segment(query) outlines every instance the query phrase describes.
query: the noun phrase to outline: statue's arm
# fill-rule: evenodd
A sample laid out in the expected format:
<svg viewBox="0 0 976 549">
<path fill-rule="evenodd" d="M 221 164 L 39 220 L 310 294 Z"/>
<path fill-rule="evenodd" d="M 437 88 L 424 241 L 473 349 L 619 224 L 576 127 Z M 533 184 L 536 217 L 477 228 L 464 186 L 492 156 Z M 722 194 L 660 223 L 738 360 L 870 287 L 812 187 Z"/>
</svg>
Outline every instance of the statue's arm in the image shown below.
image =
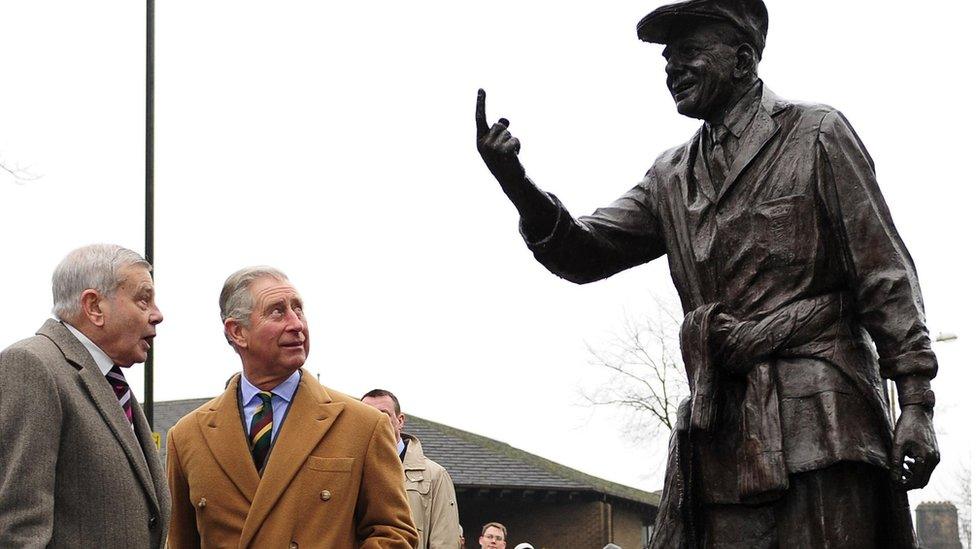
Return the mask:
<svg viewBox="0 0 976 549">
<path fill-rule="evenodd" d="M 541 190 L 529 179 L 518 157 L 520 142 L 508 131 L 509 121 L 503 118 L 489 127 L 485 113 L 485 92 L 479 89 L 476 107 L 477 148 L 487 166 L 519 213 L 521 234 L 537 259 L 554 274 L 577 283 L 585 283 L 605 278 L 629 267 L 649 261 L 663 254 L 665 249 L 658 220 L 654 212 L 655 200 L 652 196 L 652 179 L 648 177 L 608 207 L 599 209 L 591 215 L 575 219 L 555 196 Z"/>
<path fill-rule="evenodd" d="M 913 261 L 897 231 L 877 183 L 873 162 L 863 144 L 843 115 L 835 111 L 828 114 L 821 123 L 818 145 L 818 173 L 821 193 L 833 225 L 858 319 L 871 336 L 877 347 L 881 376 L 896 381 L 902 413 L 896 427 L 891 466 L 893 478 L 907 489 L 923 487 L 940 458 L 932 425 L 933 394 L 929 382 L 936 375 L 938 367 L 925 323 L 924 307 Z"/>
</svg>

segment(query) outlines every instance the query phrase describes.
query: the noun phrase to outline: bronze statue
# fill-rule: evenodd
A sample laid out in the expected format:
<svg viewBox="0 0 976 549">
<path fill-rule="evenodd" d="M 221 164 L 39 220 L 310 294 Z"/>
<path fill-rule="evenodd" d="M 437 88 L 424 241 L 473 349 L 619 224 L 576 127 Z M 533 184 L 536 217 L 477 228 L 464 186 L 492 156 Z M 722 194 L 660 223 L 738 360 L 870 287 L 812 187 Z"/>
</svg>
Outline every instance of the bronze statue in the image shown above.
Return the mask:
<svg viewBox="0 0 976 549">
<path fill-rule="evenodd" d="M 845 117 L 830 106 L 794 103 L 776 96 L 757 75 L 769 19 L 762 0 L 688 0 L 655 9 L 636 28 L 640 40 L 665 45 L 667 84 L 680 114 L 704 121 L 692 139 L 661 154 L 639 184 L 608 206 L 575 220 L 555 196 L 542 191 L 528 179 L 518 157 L 520 142 L 509 133 L 506 119 L 487 125 L 484 91 L 479 90 L 476 108 L 477 146 L 484 161 L 520 214 L 521 234 L 539 262 L 556 275 L 580 284 L 598 280 L 666 254 L 685 314 L 680 343 L 691 390 L 671 438 L 662 505 L 654 532 L 652 547 L 914 547 L 915 543 L 905 490 L 924 487 L 939 459 L 932 421 L 934 402 L 929 380 L 937 374 L 914 265 L 896 230 L 877 183 L 871 158 Z M 895 380 L 901 411 L 897 426 L 890 425 L 885 379 Z"/>
</svg>

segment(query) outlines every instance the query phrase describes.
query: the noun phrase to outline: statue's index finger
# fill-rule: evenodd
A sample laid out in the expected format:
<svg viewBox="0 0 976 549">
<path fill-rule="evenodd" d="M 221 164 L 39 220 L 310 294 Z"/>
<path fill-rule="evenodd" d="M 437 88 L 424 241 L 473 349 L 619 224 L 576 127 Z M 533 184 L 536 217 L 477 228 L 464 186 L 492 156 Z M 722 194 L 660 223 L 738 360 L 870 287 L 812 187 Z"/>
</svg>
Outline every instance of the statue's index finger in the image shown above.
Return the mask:
<svg viewBox="0 0 976 549">
<path fill-rule="evenodd" d="M 475 118 L 477 133 L 479 137 L 488 133 L 489 129 L 486 118 L 485 109 L 485 102 L 486 94 L 483 89 L 479 89 L 477 94 Z"/>
</svg>

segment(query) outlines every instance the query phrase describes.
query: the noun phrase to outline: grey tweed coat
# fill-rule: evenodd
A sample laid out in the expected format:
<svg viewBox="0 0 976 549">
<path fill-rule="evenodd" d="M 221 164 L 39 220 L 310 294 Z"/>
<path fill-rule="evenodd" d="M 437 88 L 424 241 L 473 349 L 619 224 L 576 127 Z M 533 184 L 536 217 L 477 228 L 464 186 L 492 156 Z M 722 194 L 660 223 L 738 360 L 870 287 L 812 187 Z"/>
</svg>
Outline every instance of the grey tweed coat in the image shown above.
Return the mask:
<svg viewBox="0 0 976 549">
<path fill-rule="evenodd" d="M 157 548 L 165 543 L 170 507 L 167 486 L 150 428 L 140 406 L 133 402 L 133 426 L 129 425 L 114 392 L 85 347 L 59 322 L 49 319 L 33 337 L 16 343 L 0 353 L 0 547 Z"/>
</svg>

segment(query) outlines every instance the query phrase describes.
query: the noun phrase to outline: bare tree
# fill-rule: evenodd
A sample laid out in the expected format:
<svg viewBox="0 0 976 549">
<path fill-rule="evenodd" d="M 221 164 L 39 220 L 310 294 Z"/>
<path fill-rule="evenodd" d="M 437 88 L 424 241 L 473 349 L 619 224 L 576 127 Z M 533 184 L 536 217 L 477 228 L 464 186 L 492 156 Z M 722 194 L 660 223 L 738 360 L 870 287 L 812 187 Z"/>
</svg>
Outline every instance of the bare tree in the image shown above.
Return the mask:
<svg viewBox="0 0 976 549">
<path fill-rule="evenodd" d="M 29 167 L 25 168 L 18 165 L 14 165 L 7 162 L 0 158 L 0 171 L 5 172 L 14 178 L 15 183 L 21 184 L 39 179 L 41 177 L 31 172 Z"/>
<path fill-rule="evenodd" d="M 961 463 L 954 476 L 953 485 L 948 491 L 949 499 L 956 507 L 957 511 L 960 539 L 964 548 L 969 549 L 972 543 L 971 532 L 971 474 L 970 461 L 967 459 Z"/>
<path fill-rule="evenodd" d="M 625 318 L 622 329 L 607 342 L 599 346 L 587 345 L 590 357 L 590 364 L 602 370 L 606 377 L 605 382 L 592 389 L 581 389 L 583 398 L 589 405 L 616 408 L 624 413 L 625 421 L 622 429 L 624 433 L 642 439 L 649 434 L 657 435 L 663 427 L 669 432 L 675 425 L 678 404 L 688 393 L 686 377 L 678 349 L 679 318 L 673 311 L 673 307 L 655 298 L 656 308 L 651 314 L 638 320 L 631 317 Z"/>
</svg>

